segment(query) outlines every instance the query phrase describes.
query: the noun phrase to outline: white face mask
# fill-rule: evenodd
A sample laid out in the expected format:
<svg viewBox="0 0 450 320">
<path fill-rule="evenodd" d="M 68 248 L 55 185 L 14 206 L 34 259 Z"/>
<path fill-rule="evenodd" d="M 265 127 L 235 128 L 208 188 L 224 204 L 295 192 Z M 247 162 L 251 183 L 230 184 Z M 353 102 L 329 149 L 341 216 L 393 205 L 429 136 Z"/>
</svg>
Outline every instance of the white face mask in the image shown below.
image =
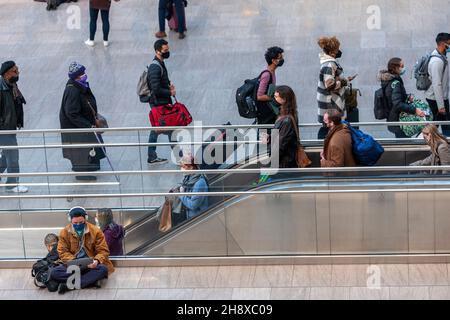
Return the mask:
<svg viewBox="0 0 450 320">
<path fill-rule="evenodd" d="M 96 226 L 99 227 L 100 227 L 100 226 L 97 216 L 95 219 Z"/>
</svg>

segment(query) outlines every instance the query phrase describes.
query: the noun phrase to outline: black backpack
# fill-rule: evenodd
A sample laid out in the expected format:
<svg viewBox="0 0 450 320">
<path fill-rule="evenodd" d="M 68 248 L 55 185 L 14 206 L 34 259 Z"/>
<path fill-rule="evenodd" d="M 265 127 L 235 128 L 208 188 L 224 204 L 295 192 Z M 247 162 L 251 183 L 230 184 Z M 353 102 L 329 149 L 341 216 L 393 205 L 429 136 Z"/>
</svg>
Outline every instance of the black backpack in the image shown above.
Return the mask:
<svg viewBox="0 0 450 320">
<path fill-rule="evenodd" d="M 52 269 L 59 265 L 59 260 L 57 252 L 55 256 L 56 248 L 55 246 L 54 250 L 50 253 L 44 258 L 39 260 L 32 265 L 31 275 L 34 279 L 34 283 L 37 287 L 42 288 L 47 288 L 51 292 L 56 292 L 59 284 L 55 281 L 50 279 Z"/>
<path fill-rule="evenodd" d="M 380 120 L 388 119 L 391 110 L 388 99 L 387 98 L 385 93 L 386 87 L 390 84 L 388 83 L 388 84 L 383 86 L 376 91 L 375 90 L 374 101 L 374 113 L 375 119 Z"/>
<path fill-rule="evenodd" d="M 272 80 L 272 76 L 269 70 L 264 70 L 257 78 L 245 80 L 243 85 L 237 89 L 236 94 L 236 101 L 238 108 L 239 113 L 241 117 L 249 119 L 253 119 L 257 117 L 258 113 L 257 102 L 257 92 L 260 83 L 261 77 L 265 72 L 269 72 L 271 78 Z"/>
</svg>

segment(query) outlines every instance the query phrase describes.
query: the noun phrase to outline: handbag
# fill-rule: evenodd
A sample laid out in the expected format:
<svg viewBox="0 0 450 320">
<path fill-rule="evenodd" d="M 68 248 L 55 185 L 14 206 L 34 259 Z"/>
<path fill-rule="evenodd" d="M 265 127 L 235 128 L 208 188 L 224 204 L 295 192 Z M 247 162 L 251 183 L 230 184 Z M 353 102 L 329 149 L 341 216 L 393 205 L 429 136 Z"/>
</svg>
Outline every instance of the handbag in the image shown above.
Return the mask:
<svg viewBox="0 0 450 320">
<path fill-rule="evenodd" d="M 172 227 L 172 206 L 171 202 L 167 199 L 166 199 L 163 205 L 159 209 L 157 214 L 159 217 L 160 222 L 159 227 L 159 231 L 164 232 L 165 232 L 169 231 Z"/>
<path fill-rule="evenodd" d="M 312 162 L 308 157 L 303 147 L 300 142 L 300 138 L 299 133 L 298 126 L 295 122 L 293 117 L 289 116 L 291 120 L 293 126 L 296 133 L 297 139 L 297 140 L 296 161 L 299 168 L 305 168 L 311 166 Z"/>
<path fill-rule="evenodd" d="M 358 95 L 362 97 L 361 91 L 358 89 L 353 89 L 353 87 L 351 83 L 350 85 L 346 90 L 344 96 L 345 102 L 345 106 L 347 113 L 351 113 L 352 111 L 358 107 Z"/>
<path fill-rule="evenodd" d="M 87 99 L 87 102 L 94 116 L 97 129 L 98 128 L 109 128 L 109 126 L 107 120 L 104 116 L 97 112 L 95 110 L 92 106 L 91 104 Z"/>
</svg>

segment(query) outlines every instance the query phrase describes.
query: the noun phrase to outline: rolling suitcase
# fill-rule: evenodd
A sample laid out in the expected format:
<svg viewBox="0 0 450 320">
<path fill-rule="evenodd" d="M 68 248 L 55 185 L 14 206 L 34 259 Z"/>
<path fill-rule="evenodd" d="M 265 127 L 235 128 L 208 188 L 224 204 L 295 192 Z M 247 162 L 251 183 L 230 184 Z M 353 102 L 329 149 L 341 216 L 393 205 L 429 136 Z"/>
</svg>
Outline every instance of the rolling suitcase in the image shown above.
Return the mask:
<svg viewBox="0 0 450 320">
<path fill-rule="evenodd" d="M 175 4 L 173 4 L 171 9 L 172 11 L 171 17 L 168 23 L 170 30 L 179 32 L 178 31 L 179 24 L 178 20 L 178 17 L 176 13 L 176 8 Z M 187 31 L 186 24 L 186 20 L 185 18 L 184 31 Z M 185 6 L 183 6 L 183 11 L 185 10 Z M 186 14 L 184 14 L 185 16 L 186 18 Z"/>
</svg>

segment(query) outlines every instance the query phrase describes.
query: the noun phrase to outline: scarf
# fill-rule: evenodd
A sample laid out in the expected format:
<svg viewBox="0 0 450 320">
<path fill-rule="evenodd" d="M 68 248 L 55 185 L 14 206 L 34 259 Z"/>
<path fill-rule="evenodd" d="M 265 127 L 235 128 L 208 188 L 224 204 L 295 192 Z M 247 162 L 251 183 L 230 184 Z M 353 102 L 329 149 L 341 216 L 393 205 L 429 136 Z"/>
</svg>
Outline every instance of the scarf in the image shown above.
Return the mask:
<svg viewBox="0 0 450 320">
<path fill-rule="evenodd" d="M 185 190 L 192 190 L 194 186 L 201 178 L 205 178 L 205 181 L 207 181 L 205 176 L 202 174 L 192 174 L 184 177 L 182 184 Z"/>
</svg>

